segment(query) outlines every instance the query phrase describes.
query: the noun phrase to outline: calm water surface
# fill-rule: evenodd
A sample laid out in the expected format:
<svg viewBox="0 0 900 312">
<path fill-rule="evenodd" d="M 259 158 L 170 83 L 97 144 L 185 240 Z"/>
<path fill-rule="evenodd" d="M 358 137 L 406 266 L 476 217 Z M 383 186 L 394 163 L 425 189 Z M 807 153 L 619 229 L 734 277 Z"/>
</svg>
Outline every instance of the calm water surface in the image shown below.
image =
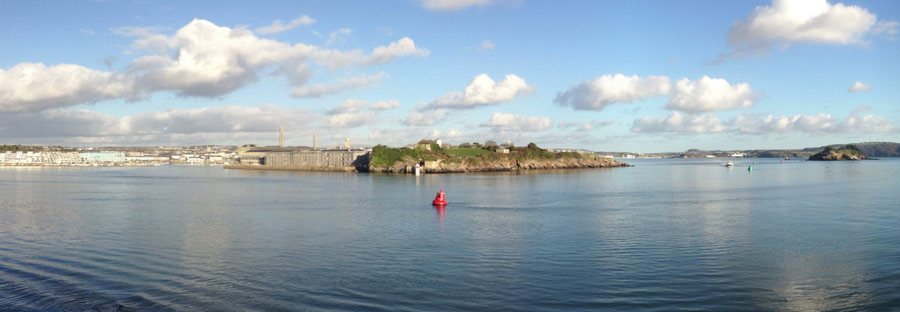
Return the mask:
<svg viewBox="0 0 900 312">
<path fill-rule="evenodd" d="M 752 160 L 736 160 L 736 169 L 725 169 L 722 160 L 633 160 L 631 168 L 515 174 L 400 176 L 358 174 L 225 170 L 220 167 L 90 168 L 0 168 L 0 310 L 305 310 L 378 310 L 401 311 L 442 310 L 746 310 L 887 310 L 900 308 L 900 159 L 854 162 L 823 162 L 756 160 L 752 173 L 745 170 Z M 444 189 L 451 204 L 442 212 L 429 205 L 439 187 Z"/>
</svg>

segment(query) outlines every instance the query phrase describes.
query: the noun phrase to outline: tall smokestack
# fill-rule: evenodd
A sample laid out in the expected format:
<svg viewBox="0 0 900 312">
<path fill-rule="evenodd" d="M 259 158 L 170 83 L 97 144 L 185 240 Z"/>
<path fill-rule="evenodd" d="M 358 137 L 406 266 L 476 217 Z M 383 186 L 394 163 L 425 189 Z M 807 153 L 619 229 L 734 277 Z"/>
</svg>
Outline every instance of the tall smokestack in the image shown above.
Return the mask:
<svg viewBox="0 0 900 312">
<path fill-rule="evenodd" d="M 316 150 L 317 149 L 316 140 L 316 134 L 314 131 L 313 136 L 313 150 Z"/>
<path fill-rule="evenodd" d="M 280 147 L 284 147 L 284 130 L 283 126 L 280 127 L 279 138 L 279 145 Z"/>
</svg>

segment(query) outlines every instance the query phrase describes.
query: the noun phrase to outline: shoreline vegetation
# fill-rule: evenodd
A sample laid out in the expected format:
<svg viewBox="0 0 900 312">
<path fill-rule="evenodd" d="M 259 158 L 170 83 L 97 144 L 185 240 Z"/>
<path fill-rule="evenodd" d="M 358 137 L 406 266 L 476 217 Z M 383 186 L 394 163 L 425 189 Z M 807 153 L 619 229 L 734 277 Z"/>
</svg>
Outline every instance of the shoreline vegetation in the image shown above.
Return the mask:
<svg viewBox="0 0 900 312">
<path fill-rule="evenodd" d="M 439 144 L 426 140 L 422 140 L 413 148 L 394 148 L 381 145 L 375 146 L 372 150 L 368 170 L 369 172 L 390 173 L 415 173 L 415 165 L 419 164 L 421 173 L 451 173 L 512 171 L 542 169 L 567 169 L 629 167 L 627 163 L 617 161 L 611 158 L 576 152 L 553 152 L 540 148 L 535 143 L 530 143 L 525 147 L 470 144 L 463 144 L 455 148 L 442 148 Z"/>
</svg>

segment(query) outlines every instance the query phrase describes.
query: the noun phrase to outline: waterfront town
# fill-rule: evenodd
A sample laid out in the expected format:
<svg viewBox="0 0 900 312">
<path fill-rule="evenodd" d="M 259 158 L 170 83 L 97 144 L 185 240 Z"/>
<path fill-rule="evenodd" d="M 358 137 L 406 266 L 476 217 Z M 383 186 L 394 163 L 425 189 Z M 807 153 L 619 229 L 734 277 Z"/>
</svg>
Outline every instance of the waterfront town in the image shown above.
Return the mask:
<svg viewBox="0 0 900 312">
<path fill-rule="evenodd" d="M 100 148 L 88 147 L 32 146 L 12 145 L 5 145 L 0 148 L 0 165 L 5 166 L 149 166 L 175 164 L 192 165 L 208 165 L 227 164 L 234 161 L 237 154 L 235 147 L 211 146 L 164 147 L 104 147 Z"/>
<path fill-rule="evenodd" d="M 351 146 L 349 137 L 342 144 L 318 147 L 314 134 L 311 146 L 285 146 L 284 129 L 280 127 L 277 145 L 261 146 L 250 144 L 239 146 L 206 145 L 188 146 L 122 147 L 77 147 L 30 145 L 0 145 L 0 166 L 70 166 L 93 167 L 181 165 L 221 165 L 227 168 L 248 168 L 254 166 L 314 168 L 331 168 L 368 167 L 368 160 L 375 146 Z M 540 149 L 552 153 L 568 153 L 597 158 L 754 158 L 790 158 L 807 157 L 822 150 L 824 146 L 793 150 L 745 150 L 739 151 L 690 149 L 684 152 L 640 153 L 591 151 L 578 149 L 556 148 Z M 463 154 L 477 153 L 476 151 L 487 151 L 500 154 L 507 154 L 517 146 L 511 141 L 499 144 L 493 141 L 451 144 L 437 138 L 421 140 L 398 148 L 413 150 L 454 149 Z M 871 155 L 894 158 L 897 154 L 884 151 L 900 151 L 900 144 L 886 142 L 862 142 L 855 145 Z"/>
</svg>

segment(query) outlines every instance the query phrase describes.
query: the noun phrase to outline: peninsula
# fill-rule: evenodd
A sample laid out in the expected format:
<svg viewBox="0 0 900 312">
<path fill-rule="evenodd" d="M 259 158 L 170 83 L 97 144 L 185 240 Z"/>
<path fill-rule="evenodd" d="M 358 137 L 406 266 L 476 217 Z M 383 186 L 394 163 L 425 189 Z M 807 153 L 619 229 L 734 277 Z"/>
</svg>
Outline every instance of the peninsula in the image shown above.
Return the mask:
<svg viewBox="0 0 900 312">
<path fill-rule="evenodd" d="M 482 146 L 476 143 L 470 144 L 465 144 L 452 148 L 444 148 L 439 144 L 430 140 L 422 140 L 413 148 L 393 148 L 381 145 L 375 146 L 372 151 L 369 167 L 369 172 L 402 173 L 413 173 L 417 164 L 421 165 L 420 171 L 431 173 L 445 173 L 511 171 L 542 169 L 565 169 L 588 168 L 626 167 L 631 165 L 609 158 L 586 153 L 572 152 L 553 152 L 540 148 L 535 143 L 530 143 L 525 147 L 503 146 L 492 145 Z"/>
</svg>

